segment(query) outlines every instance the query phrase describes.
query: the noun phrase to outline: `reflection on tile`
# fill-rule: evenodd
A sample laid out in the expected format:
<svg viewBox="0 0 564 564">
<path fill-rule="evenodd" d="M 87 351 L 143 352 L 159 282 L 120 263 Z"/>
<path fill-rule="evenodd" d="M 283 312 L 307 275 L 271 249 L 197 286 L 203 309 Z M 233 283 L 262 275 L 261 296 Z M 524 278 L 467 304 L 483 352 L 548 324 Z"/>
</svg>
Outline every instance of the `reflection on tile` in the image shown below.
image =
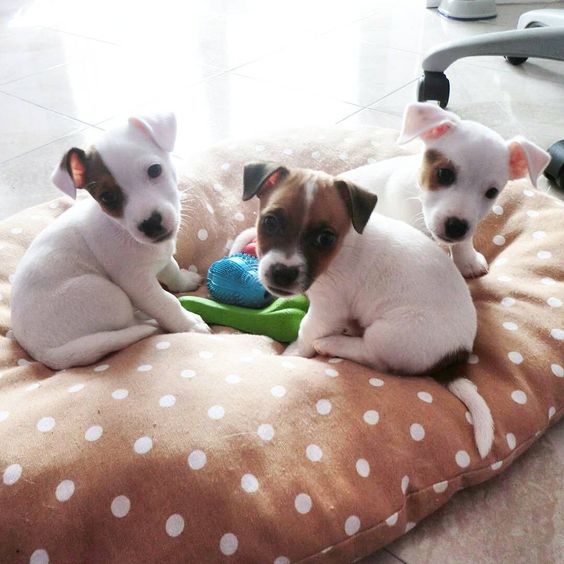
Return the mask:
<svg viewBox="0 0 564 564">
<path fill-rule="evenodd" d="M 564 525 L 564 484 L 562 479 L 564 432 L 564 423 L 560 422 L 553 428 L 505 472 L 497 478 L 479 486 L 459 492 L 452 500 L 434 514 L 423 521 L 412 531 L 387 547 L 390 552 L 404 561 L 431 564 L 438 562 L 455 562 L 459 564 L 470 564 L 478 562 L 537 563 L 555 563 L 561 560 Z"/>
<path fill-rule="evenodd" d="M 0 106 L 1 110 L 0 129 L 0 163 L 77 130 L 82 129 L 83 125 L 75 121 L 37 107 L 26 102 L 0 92 Z"/>
</svg>

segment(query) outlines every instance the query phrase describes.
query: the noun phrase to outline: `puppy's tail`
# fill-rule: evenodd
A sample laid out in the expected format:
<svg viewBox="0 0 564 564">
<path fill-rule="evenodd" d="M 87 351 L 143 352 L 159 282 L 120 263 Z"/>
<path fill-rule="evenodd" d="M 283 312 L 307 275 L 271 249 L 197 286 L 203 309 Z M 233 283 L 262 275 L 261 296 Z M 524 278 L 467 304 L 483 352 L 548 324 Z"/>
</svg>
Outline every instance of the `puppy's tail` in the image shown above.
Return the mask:
<svg viewBox="0 0 564 564">
<path fill-rule="evenodd" d="M 229 252 L 229 256 L 236 254 L 241 253 L 244 248 L 257 236 L 257 232 L 256 227 L 251 227 L 241 232 L 235 239 Z"/>
<path fill-rule="evenodd" d="M 475 441 L 477 446 L 478 451 L 482 459 L 488 455 L 492 447 L 494 435 L 494 425 L 490 409 L 483 397 L 479 394 L 475 385 L 469 380 L 465 378 L 458 378 L 448 383 L 447 387 L 453 394 L 465 404 L 469 411 L 473 421 Z"/>
</svg>

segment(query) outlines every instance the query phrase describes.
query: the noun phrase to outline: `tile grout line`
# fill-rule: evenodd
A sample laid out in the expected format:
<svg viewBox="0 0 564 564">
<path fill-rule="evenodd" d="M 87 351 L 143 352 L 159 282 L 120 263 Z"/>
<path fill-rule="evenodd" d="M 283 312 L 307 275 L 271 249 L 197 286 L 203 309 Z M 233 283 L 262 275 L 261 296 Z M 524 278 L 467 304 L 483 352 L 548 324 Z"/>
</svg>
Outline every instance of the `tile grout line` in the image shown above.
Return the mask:
<svg viewBox="0 0 564 564">
<path fill-rule="evenodd" d="M 403 564 L 409 564 L 409 563 L 398 556 L 389 549 L 386 547 L 384 547 L 383 550 L 394 557 L 395 558 L 400 562 Z"/>
</svg>

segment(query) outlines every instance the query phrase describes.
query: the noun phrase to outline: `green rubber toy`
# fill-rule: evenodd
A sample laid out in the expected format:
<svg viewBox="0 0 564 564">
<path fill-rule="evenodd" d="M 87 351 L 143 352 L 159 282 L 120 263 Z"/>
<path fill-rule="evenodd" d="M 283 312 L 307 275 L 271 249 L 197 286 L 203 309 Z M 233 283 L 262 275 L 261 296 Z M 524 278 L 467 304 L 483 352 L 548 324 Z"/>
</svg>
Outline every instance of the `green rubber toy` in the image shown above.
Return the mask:
<svg viewBox="0 0 564 564">
<path fill-rule="evenodd" d="M 219 303 L 209 299 L 195 296 L 183 296 L 178 298 L 182 306 L 189 311 L 199 315 L 209 324 L 228 326 L 248 333 L 264 335 L 281 342 L 291 342 L 297 339 L 300 324 L 310 304 L 305 296 L 297 296 L 286 299 L 277 299 L 267 307 L 260 309 L 255 309 Z"/>
</svg>

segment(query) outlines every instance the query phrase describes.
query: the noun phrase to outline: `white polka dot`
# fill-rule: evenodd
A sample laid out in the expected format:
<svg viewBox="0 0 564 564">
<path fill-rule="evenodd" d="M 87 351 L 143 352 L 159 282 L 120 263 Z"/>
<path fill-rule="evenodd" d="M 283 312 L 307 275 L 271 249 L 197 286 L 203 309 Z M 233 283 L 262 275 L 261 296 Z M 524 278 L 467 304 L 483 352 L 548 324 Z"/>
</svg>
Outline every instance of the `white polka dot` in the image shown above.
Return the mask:
<svg viewBox="0 0 564 564">
<path fill-rule="evenodd" d="M 230 163 L 229 163 L 226 162 L 221 165 L 221 169 L 225 171 L 229 170 L 231 167 Z"/>
<path fill-rule="evenodd" d="M 194 470 L 200 470 L 206 465 L 207 461 L 207 457 L 205 453 L 201 450 L 193 450 L 188 456 L 187 462 L 189 467 Z"/>
<path fill-rule="evenodd" d="M 468 411 L 465 412 L 465 417 L 467 421 L 470 425 L 473 425 L 473 419 L 471 413 Z"/>
<path fill-rule="evenodd" d="M 446 491 L 448 487 L 448 481 L 443 481 L 433 484 L 433 490 L 437 493 L 442 493 Z"/>
<path fill-rule="evenodd" d="M 491 469 L 495 471 L 496 470 L 497 470 L 502 467 L 503 461 L 499 461 L 492 464 L 491 465 Z"/>
<path fill-rule="evenodd" d="M 506 240 L 504 236 L 497 234 L 499 235 L 495 235 L 492 240 L 494 244 L 498 246 L 502 246 L 505 244 Z"/>
<path fill-rule="evenodd" d="M 552 257 L 552 253 L 550 251 L 544 250 L 542 250 L 537 253 L 537 257 L 542 260 L 546 260 L 551 258 Z"/>
<path fill-rule="evenodd" d="M 228 556 L 233 555 L 237 551 L 238 547 L 238 541 L 237 536 L 232 533 L 226 533 L 221 537 L 220 542 L 220 550 L 224 555 Z"/>
<path fill-rule="evenodd" d="M 184 518 L 178 514 L 174 514 L 169 516 L 166 522 L 165 527 L 166 533 L 171 537 L 178 537 L 183 532 L 185 525 Z"/>
<path fill-rule="evenodd" d="M 547 277 L 545 277 L 541 279 L 541 283 L 548 286 L 551 286 L 556 284 L 556 282 L 553 278 Z"/>
<path fill-rule="evenodd" d="M 37 426 L 36 425 L 38 431 L 43 432 L 48 432 L 52 430 L 55 426 L 55 419 L 52 417 L 43 417 L 38 421 Z"/>
<path fill-rule="evenodd" d="M 326 368 L 324 371 L 327 376 L 332 377 L 337 377 L 339 374 L 340 373 L 336 370 L 331 368 Z"/>
<path fill-rule="evenodd" d="M 513 352 L 509 352 L 507 356 L 508 356 L 509 360 L 515 364 L 519 365 L 524 361 L 523 357 L 520 353 L 516 351 L 511 351 Z"/>
<path fill-rule="evenodd" d="M 343 362 L 343 359 L 338 357 L 333 357 L 328 360 L 328 363 L 333 364 L 337 364 Z"/>
<path fill-rule="evenodd" d="M 514 434 L 512 433 L 507 433 L 506 436 L 506 440 L 509 447 L 512 451 L 516 446 L 516 438 Z"/>
<path fill-rule="evenodd" d="M 113 399 L 120 400 L 127 398 L 129 393 L 127 389 L 116 389 L 111 394 Z"/>
<path fill-rule="evenodd" d="M 105 364 L 104 364 L 96 366 L 93 370 L 96 372 L 102 372 L 107 370 L 110 366 L 111 365 Z"/>
<path fill-rule="evenodd" d="M 312 500 L 310 496 L 304 493 L 301 493 L 296 496 L 294 504 L 297 511 L 301 514 L 307 514 L 311 510 L 312 506 Z"/>
<path fill-rule="evenodd" d="M 96 426 L 92 426 L 86 430 L 84 437 L 86 441 L 92 442 L 96 441 L 102 436 L 103 432 L 103 428 L 98 425 L 94 425 Z"/>
<path fill-rule="evenodd" d="M 456 464 L 461 467 L 465 468 L 470 465 L 470 458 L 469 454 L 465 451 L 461 450 L 456 453 L 455 458 Z"/>
<path fill-rule="evenodd" d="M 253 493 L 259 490 L 259 483 L 256 477 L 252 474 L 244 474 L 241 479 L 241 488 L 249 493 Z"/>
<path fill-rule="evenodd" d="M 553 406 L 551 406 L 548 411 L 548 418 L 550 419 L 555 415 L 556 411 L 555 407 Z"/>
<path fill-rule="evenodd" d="M 224 408 L 220 405 L 214 405 L 208 409 L 208 417 L 213 420 L 218 420 L 223 418 L 225 414 L 225 412 Z"/>
<path fill-rule="evenodd" d="M 222 185 L 218 183 L 214 183 L 213 186 L 214 191 L 218 192 L 218 193 L 223 191 L 223 189 L 224 189 Z"/>
<path fill-rule="evenodd" d="M 514 304 L 515 306 L 516 301 L 514 298 L 510 297 L 505 297 L 500 302 L 503 307 L 512 307 Z"/>
<path fill-rule="evenodd" d="M 143 436 L 136 440 L 134 444 L 134 451 L 138 454 L 146 454 L 151 450 L 153 446 L 153 442 L 151 438 L 147 436 Z"/>
<path fill-rule="evenodd" d="M 85 386 L 84 384 L 76 384 L 71 386 L 66 390 L 70 393 L 76 393 L 82 390 Z"/>
<path fill-rule="evenodd" d="M 257 435 L 263 440 L 268 441 L 272 440 L 275 434 L 274 428 L 269 424 L 260 424 L 257 430 Z"/>
<path fill-rule="evenodd" d="M 290 156 L 288 155 L 292 155 L 294 151 L 290 148 L 287 148 L 283 150 L 283 152 L 284 154 Z"/>
<path fill-rule="evenodd" d="M 0 422 L 2 422 L 9 418 L 10 412 L 6 410 L 0 410 Z"/>
<path fill-rule="evenodd" d="M 413 423 L 410 427 L 410 434 L 413 440 L 416 441 L 422 441 L 425 436 L 425 431 L 423 427 L 423 426 L 418 423 Z"/>
<path fill-rule="evenodd" d="M 358 516 L 352 515 L 346 519 L 344 528 L 345 532 L 349 537 L 355 534 L 360 530 L 361 522 Z"/>
<path fill-rule="evenodd" d="M 551 337 L 555 339 L 556 340 L 564 340 L 564 329 L 557 328 L 553 328 L 550 332 Z"/>
<path fill-rule="evenodd" d="M 369 384 L 375 387 L 380 387 L 384 386 L 384 382 L 382 379 L 374 377 L 373 377 L 369 379 Z"/>
<path fill-rule="evenodd" d="M 497 266 L 501 266 L 506 264 L 508 261 L 509 260 L 505 257 L 501 257 L 501 256 L 494 260 L 494 264 Z"/>
<path fill-rule="evenodd" d="M 564 367 L 558 364 L 553 363 L 552 365 L 551 363 L 551 370 L 554 375 L 561 378 L 564 377 Z"/>
<path fill-rule="evenodd" d="M 497 279 L 500 282 L 510 282 L 512 279 L 512 277 L 505 275 L 500 275 L 502 276 L 498 276 Z"/>
<path fill-rule="evenodd" d="M 327 415 L 331 412 L 332 408 L 332 405 L 330 401 L 326 399 L 321 399 L 316 402 L 316 408 L 317 412 L 321 415 Z"/>
<path fill-rule="evenodd" d="M 274 397 L 281 398 L 286 394 L 286 390 L 284 386 L 278 385 L 271 388 L 271 393 Z"/>
<path fill-rule="evenodd" d="M 393 526 L 397 523 L 399 514 L 397 513 L 399 512 L 396 512 L 387 518 L 385 522 L 389 527 Z"/>
<path fill-rule="evenodd" d="M 142 372 L 146 372 L 151 370 L 153 365 L 145 364 L 137 367 L 137 371 Z"/>
<path fill-rule="evenodd" d="M 530 197 L 534 196 L 534 192 L 533 191 L 528 189 L 524 189 L 523 192 L 523 193 L 525 196 Z"/>
<path fill-rule="evenodd" d="M 479 359 L 478 355 L 474 354 L 470 354 L 468 359 L 467 362 L 469 364 L 475 364 L 479 363 Z"/>
<path fill-rule="evenodd" d="M 526 214 L 528 215 L 526 216 L 533 218 L 533 217 L 537 217 L 539 214 L 540 213 L 536 210 L 527 210 Z"/>
<path fill-rule="evenodd" d="M 69 500 L 73 495 L 75 491 L 75 483 L 71 480 L 62 480 L 58 485 L 55 492 L 56 499 L 60 502 L 65 502 Z"/>
<path fill-rule="evenodd" d="M 492 211 L 498 216 L 503 214 L 504 212 L 504 210 L 502 206 L 496 204 L 492 207 Z"/>
<path fill-rule="evenodd" d="M 17 360 L 17 365 L 20 366 L 27 366 L 31 364 L 32 363 L 28 360 L 23 358 Z"/>
<path fill-rule="evenodd" d="M 171 347 L 171 343 L 167 341 L 160 341 L 156 343 L 155 348 L 159 350 L 165 350 L 170 348 Z"/>
<path fill-rule="evenodd" d="M 401 484 L 401 490 L 404 495 L 406 494 L 409 484 L 409 477 L 406 475 L 402 477 Z"/>
<path fill-rule="evenodd" d="M 505 329 L 511 331 L 515 331 L 519 328 L 517 324 L 513 322 L 504 322 L 502 325 Z"/>
<path fill-rule="evenodd" d="M 239 212 L 238 212 L 233 215 L 235 216 L 233 216 L 236 221 L 241 222 L 245 220 L 245 217 L 243 213 Z"/>
<path fill-rule="evenodd" d="M 204 228 L 203 228 L 199 230 L 198 229 L 197 236 L 200 241 L 204 241 L 208 239 L 208 231 Z"/>
<path fill-rule="evenodd" d="M 15 235 L 23 233 L 23 228 L 19 227 L 15 227 L 10 229 L 10 233 Z"/>
<path fill-rule="evenodd" d="M 212 206 L 208 203 L 206 203 L 206 208 L 209 213 L 213 215 L 214 214 L 214 210 Z"/>
<path fill-rule="evenodd" d="M 290 559 L 284 556 L 278 556 L 273 562 L 273 564 L 290 564 Z"/>
<path fill-rule="evenodd" d="M 119 495 L 112 500 L 111 507 L 111 511 L 114 516 L 118 518 L 122 518 L 126 516 L 129 512 L 131 507 L 131 503 L 128 497 L 123 495 Z"/>
<path fill-rule="evenodd" d="M 214 353 L 207 351 L 203 350 L 205 351 L 199 351 L 198 355 L 199 353 L 200 358 L 208 360 L 214 357 Z"/>
<path fill-rule="evenodd" d="M 176 401 L 176 399 L 174 395 L 169 394 L 162 396 L 159 400 L 159 405 L 164 408 L 166 408 L 170 407 L 174 405 Z"/>
<path fill-rule="evenodd" d="M 414 522 L 407 522 L 406 524 L 405 531 L 406 533 L 413 529 L 416 525 L 416 523 Z"/>
<path fill-rule="evenodd" d="M 309 460 L 313 462 L 317 462 L 321 460 L 323 456 L 323 454 L 322 450 L 319 446 L 314 444 L 311 444 L 307 446 L 306 451 L 306 455 Z"/>
<path fill-rule="evenodd" d="M 3 484 L 10 486 L 16 483 L 20 479 L 23 470 L 21 464 L 11 464 L 4 470 L 3 475 Z"/>
<path fill-rule="evenodd" d="M 181 371 L 180 376 L 184 378 L 191 379 L 195 377 L 196 376 L 196 372 L 193 370 L 187 369 Z"/>
<path fill-rule="evenodd" d="M 427 403 L 432 403 L 433 399 L 432 395 L 430 393 L 423 391 L 421 391 L 417 393 L 417 397 L 422 401 L 426 402 Z"/>
<path fill-rule="evenodd" d="M 379 414 L 377 411 L 373 410 L 369 410 L 364 413 L 363 418 L 366 423 L 370 425 L 374 425 L 378 423 L 379 419 Z"/>
<path fill-rule="evenodd" d="M 188 271 L 197 273 L 198 271 L 198 267 L 196 265 L 192 264 L 188 266 Z"/>
<path fill-rule="evenodd" d="M 532 233 L 533 238 L 540 240 L 546 237 L 546 232 L 541 230 L 537 231 L 536 231 Z"/>
<path fill-rule="evenodd" d="M 562 306 L 562 301 L 559 299 L 555 297 L 550 297 L 547 299 L 547 303 L 550 307 L 557 308 L 558 308 Z"/>
<path fill-rule="evenodd" d="M 522 405 L 527 403 L 527 397 L 526 393 L 520 390 L 516 390 L 511 393 L 511 397 L 513 401 L 517 403 Z"/>
<path fill-rule="evenodd" d="M 49 555 L 45 549 L 36 549 L 32 554 L 29 561 L 29 564 L 49 564 Z"/>
<path fill-rule="evenodd" d="M 27 391 L 32 391 L 38 389 L 41 385 L 41 383 L 40 382 L 36 382 L 31 384 L 24 389 Z"/>
<path fill-rule="evenodd" d="M 360 476 L 365 478 L 369 476 L 370 472 L 370 466 L 367 460 L 365 459 L 358 459 L 356 462 L 356 470 L 357 472 Z"/>
</svg>

